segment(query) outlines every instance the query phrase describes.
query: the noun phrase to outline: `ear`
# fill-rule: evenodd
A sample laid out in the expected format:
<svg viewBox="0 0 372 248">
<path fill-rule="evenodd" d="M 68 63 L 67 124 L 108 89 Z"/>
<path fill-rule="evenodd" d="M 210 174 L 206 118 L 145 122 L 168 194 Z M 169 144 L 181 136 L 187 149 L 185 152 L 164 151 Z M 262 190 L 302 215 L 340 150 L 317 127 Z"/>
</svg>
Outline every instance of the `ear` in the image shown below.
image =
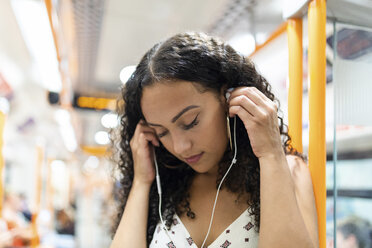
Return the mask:
<svg viewBox="0 0 372 248">
<path fill-rule="evenodd" d="M 228 85 L 226 84 L 222 86 L 220 92 L 220 94 L 225 95 L 226 91 L 227 93 Z"/>
<path fill-rule="evenodd" d="M 221 89 L 220 91 L 219 98 L 222 105 L 226 110 L 227 112 L 228 110 L 228 106 L 226 97 L 227 89 L 227 85 L 224 85 Z"/>
</svg>

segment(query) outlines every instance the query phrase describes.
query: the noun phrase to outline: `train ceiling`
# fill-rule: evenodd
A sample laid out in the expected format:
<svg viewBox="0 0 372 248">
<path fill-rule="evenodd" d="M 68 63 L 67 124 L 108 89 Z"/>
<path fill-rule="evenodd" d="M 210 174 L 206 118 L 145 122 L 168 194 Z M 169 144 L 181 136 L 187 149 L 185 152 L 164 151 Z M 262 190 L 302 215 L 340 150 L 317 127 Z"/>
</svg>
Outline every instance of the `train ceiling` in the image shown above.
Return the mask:
<svg viewBox="0 0 372 248">
<path fill-rule="evenodd" d="M 154 44 L 176 33 L 191 30 L 208 32 L 228 40 L 241 33 L 252 33 L 266 37 L 282 23 L 282 0 L 191 0 L 187 1 L 179 0 L 167 0 L 155 1 L 139 0 L 135 1 L 123 0 L 52 0 L 54 27 L 56 34 L 62 70 L 67 73 L 64 79 L 70 83 L 72 94 L 87 96 L 117 98 L 121 84 L 119 74 L 123 67 L 136 64 L 144 53 Z M 0 46 L 0 70 L 11 84 L 15 90 L 30 82 L 39 80 L 34 70 L 33 60 L 24 41 L 12 9 L 12 3 L 22 0 L 6 0 L 0 2 L 0 16 L 5 20 L 0 22 L 1 41 Z M 77 110 L 76 121 L 80 127 L 77 129 L 80 145 L 95 145 L 94 134 L 100 130 L 105 130 L 102 126 L 100 120 L 105 111 Z M 337 0 L 345 2 L 346 9 L 334 4 L 338 1 L 328 0 L 335 12 L 349 11 L 351 17 L 353 3 L 366 9 L 371 10 L 371 0 Z M 42 0 L 27 0 L 42 3 Z M 368 23 L 370 15 L 364 17 Z M 3 73 L 5 71 L 14 73 Z"/>
</svg>

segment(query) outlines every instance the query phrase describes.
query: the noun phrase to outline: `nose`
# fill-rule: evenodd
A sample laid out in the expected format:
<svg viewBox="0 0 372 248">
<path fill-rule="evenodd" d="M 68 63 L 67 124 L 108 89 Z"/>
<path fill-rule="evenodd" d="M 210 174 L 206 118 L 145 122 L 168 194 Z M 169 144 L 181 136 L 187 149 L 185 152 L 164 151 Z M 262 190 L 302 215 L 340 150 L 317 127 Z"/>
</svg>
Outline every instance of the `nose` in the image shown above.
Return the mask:
<svg viewBox="0 0 372 248">
<path fill-rule="evenodd" d="M 175 153 L 181 156 L 190 155 L 189 152 L 190 151 L 192 146 L 192 142 L 190 138 L 186 135 L 177 135 L 173 137 L 173 148 Z"/>
</svg>

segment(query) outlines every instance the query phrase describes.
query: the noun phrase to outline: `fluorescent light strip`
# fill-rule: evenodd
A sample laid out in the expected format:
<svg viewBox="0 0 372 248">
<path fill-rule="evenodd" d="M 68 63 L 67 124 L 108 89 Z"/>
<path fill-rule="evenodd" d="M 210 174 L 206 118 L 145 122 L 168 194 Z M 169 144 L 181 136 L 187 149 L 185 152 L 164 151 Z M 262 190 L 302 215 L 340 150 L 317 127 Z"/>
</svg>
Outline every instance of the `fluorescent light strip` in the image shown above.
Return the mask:
<svg viewBox="0 0 372 248">
<path fill-rule="evenodd" d="M 62 85 L 61 78 L 58 67 L 58 62 L 51 29 L 46 8 L 43 1 L 25 0 L 11 0 L 12 6 L 23 37 L 31 55 L 37 66 L 41 79 L 42 86 L 50 91 L 59 92 L 61 91 Z"/>
</svg>

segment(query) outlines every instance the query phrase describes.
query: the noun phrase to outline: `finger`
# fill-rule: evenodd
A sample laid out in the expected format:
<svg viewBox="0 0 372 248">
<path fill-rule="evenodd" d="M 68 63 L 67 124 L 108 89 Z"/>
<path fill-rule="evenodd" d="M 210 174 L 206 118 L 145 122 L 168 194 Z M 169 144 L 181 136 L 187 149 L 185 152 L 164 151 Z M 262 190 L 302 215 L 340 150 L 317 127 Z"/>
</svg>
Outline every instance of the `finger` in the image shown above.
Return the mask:
<svg viewBox="0 0 372 248">
<path fill-rule="evenodd" d="M 260 94 L 257 92 L 261 92 L 256 88 L 254 87 L 241 87 L 232 92 L 230 99 L 235 96 L 244 95 L 251 99 L 256 105 L 260 106 L 264 106 L 268 104 L 267 103 L 266 99 L 262 98 Z"/>
<path fill-rule="evenodd" d="M 156 137 L 156 133 L 154 129 L 150 127 L 147 126 L 143 120 L 140 120 L 136 127 L 135 132 L 130 142 L 130 144 L 132 147 L 133 148 L 134 143 L 138 143 L 135 141 L 137 141 L 140 134 L 144 132 L 151 133 Z"/>
<path fill-rule="evenodd" d="M 140 120 L 138 124 L 137 125 L 135 133 L 136 135 L 136 131 L 139 135 L 139 133 L 144 132 L 151 132 L 155 134 L 156 134 L 156 133 L 155 129 L 147 125 L 145 121 L 144 120 Z"/>
<path fill-rule="evenodd" d="M 130 141 L 130 142 L 131 149 L 134 149 L 134 143 L 135 145 L 136 136 L 137 138 L 140 132 L 141 124 L 140 125 L 141 120 L 140 119 L 139 123 L 137 123 L 135 131 Z"/>
<path fill-rule="evenodd" d="M 271 101 L 271 99 L 267 98 L 269 97 L 265 95 L 262 91 L 255 87 L 250 87 L 252 90 L 256 92 L 259 97 L 265 101 Z"/>
<path fill-rule="evenodd" d="M 254 103 L 251 99 L 244 95 L 239 95 L 230 100 L 230 106 L 240 106 L 252 116 L 255 117 L 260 117 L 264 114 L 263 113 L 259 106 Z"/>
<path fill-rule="evenodd" d="M 242 87 L 244 88 L 239 88 L 238 94 L 244 94 L 247 96 L 254 102 L 263 109 L 267 110 L 267 112 L 277 112 L 278 110 L 278 105 L 273 101 L 265 95 L 259 90 L 255 87 Z"/>
<path fill-rule="evenodd" d="M 240 106 L 230 106 L 229 109 L 229 116 L 232 117 L 238 115 L 241 120 L 242 120 L 245 126 L 250 122 L 253 121 L 253 116 L 242 107 Z"/>
<path fill-rule="evenodd" d="M 159 142 L 157 138 L 154 133 L 150 132 L 141 132 L 139 136 L 139 144 L 144 145 L 146 145 L 145 146 L 149 144 L 149 142 L 152 143 L 153 146 L 159 146 Z"/>
<path fill-rule="evenodd" d="M 156 130 L 155 129 L 151 127 L 146 124 L 141 124 L 140 129 L 141 132 L 151 132 L 155 134 L 156 132 Z"/>
<path fill-rule="evenodd" d="M 264 100 L 270 104 L 268 105 L 276 111 L 278 110 L 278 106 L 277 103 L 272 100 L 261 91 L 255 87 L 252 87 L 255 92 Z"/>
</svg>

